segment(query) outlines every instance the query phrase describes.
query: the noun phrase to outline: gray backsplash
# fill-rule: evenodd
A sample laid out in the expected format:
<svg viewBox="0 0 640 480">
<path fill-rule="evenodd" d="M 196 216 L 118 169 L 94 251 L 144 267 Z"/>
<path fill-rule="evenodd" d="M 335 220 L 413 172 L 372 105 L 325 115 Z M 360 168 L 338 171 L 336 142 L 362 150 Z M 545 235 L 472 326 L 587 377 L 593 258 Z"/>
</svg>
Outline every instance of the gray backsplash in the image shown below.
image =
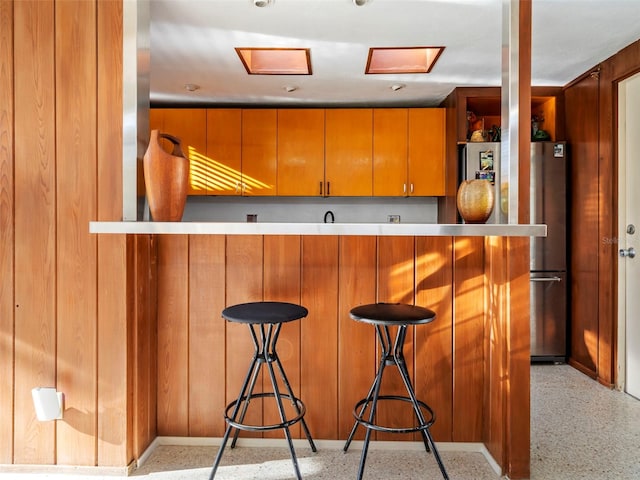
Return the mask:
<svg viewBox="0 0 640 480">
<path fill-rule="evenodd" d="M 399 198 L 389 197 L 332 197 L 326 198 L 300 197 L 207 197 L 191 196 L 188 200 L 183 217 L 183 221 L 222 222 L 245 222 L 248 214 L 257 214 L 257 222 L 322 223 L 327 210 L 333 212 L 336 223 L 389 223 L 389 215 L 400 215 L 400 223 L 437 223 L 437 199 L 432 197 Z"/>
</svg>

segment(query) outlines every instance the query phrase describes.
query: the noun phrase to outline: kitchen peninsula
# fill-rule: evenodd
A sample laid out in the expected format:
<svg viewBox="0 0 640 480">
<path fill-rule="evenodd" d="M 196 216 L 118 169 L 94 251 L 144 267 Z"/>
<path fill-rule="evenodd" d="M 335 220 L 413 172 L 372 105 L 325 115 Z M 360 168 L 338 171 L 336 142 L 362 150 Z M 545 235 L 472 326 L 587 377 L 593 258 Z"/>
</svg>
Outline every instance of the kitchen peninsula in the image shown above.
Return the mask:
<svg viewBox="0 0 640 480">
<path fill-rule="evenodd" d="M 528 443 L 529 356 L 528 237 L 546 235 L 545 225 L 386 224 L 198 222 L 91 222 L 91 233 L 125 234 L 135 242 L 138 269 L 151 272 L 151 285 L 136 294 L 135 305 L 155 305 L 156 316 L 138 330 L 139 339 L 156 338 L 146 356 L 157 394 L 149 397 L 147 410 L 156 412 L 158 436 L 222 437 L 225 425 L 221 412 L 235 397 L 246 369 L 246 353 L 253 348 L 245 333 L 219 316 L 227 305 L 252 301 L 269 300 L 299 303 L 310 309 L 308 318 L 284 328 L 279 341 L 281 359 L 293 385 L 307 405 L 306 419 L 315 439 L 345 440 L 353 423 L 352 408 L 368 385 L 377 363 L 375 334 L 366 326 L 350 320 L 348 311 L 356 305 L 377 302 L 400 302 L 421 305 L 436 311 L 437 320 L 412 332 L 407 340 L 407 358 L 418 396 L 433 406 L 437 419 L 432 429 L 435 441 L 483 444 L 500 464 L 507 448 L 504 417 L 509 411 L 518 412 L 516 430 Z M 382 421 L 392 425 L 412 424 L 411 411 L 381 411 Z M 377 440 L 404 439 L 378 432 Z M 403 387 L 389 383 L 390 392 Z M 280 431 L 264 435 L 280 438 Z"/>
</svg>

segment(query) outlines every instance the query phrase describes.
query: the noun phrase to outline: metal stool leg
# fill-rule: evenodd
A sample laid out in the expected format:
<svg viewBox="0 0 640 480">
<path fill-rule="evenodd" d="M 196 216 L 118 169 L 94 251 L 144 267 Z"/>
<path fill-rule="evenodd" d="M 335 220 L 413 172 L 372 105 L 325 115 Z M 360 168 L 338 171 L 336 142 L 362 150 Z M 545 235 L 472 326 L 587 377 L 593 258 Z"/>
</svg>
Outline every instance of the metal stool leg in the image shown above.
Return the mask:
<svg viewBox="0 0 640 480">
<path fill-rule="evenodd" d="M 254 325 L 248 325 L 254 345 L 254 356 L 239 396 L 237 405 L 231 418 L 239 423 L 243 423 L 262 365 L 265 360 L 264 333 L 264 327 L 261 325 L 261 342 L 259 344 Z M 235 448 L 240 431 L 236 428 L 230 448 Z M 237 417 L 237 411 L 242 402 L 242 411 L 239 417 Z M 251 374 L 251 382 L 247 391 L 247 384 Z M 247 392 L 244 402 L 242 400 L 245 395 L 245 391 Z"/>
<path fill-rule="evenodd" d="M 301 411 L 294 399 L 295 397 L 287 377 L 277 354 L 274 351 L 273 356 L 274 362 L 277 366 L 284 384 L 290 397 L 293 406 L 299 415 Z M 301 418 L 301 423 L 306 437 L 308 441 L 313 452 L 317 452 L 317 449 L 313 440 L 306 422 L 304 418 Z"/>
<path fill-rule="evenodd" d="M 426 421 L 418 403 L 408 372 L 402 351 L 402 345 L 397 345 L 397 342 L 394 355 L 396 359 L 396 364 L 401 375 L 403 382 L 408 393 L 416 415 L 420 426 L 425 425 Z M 449 478 L 438 451 L 428 428 L 427 428 L 423 430 L 422 429 L 423 435 L 431 446 L 431 450 L 433 453 L 444 479 L 449 480 Z M 427 451 L 429 451 L 429 447 L 427 444 Z"/>
<path fill-rule="evenodd" d="M 404 356 L 403 351 L 406 335 L 407 326 L 400 326 L 398 329 L 394 346 L 394 351 L 393 356 L 395 364 L 400 371 L 401 376 L 406 388 L 405 374 L 407 379 L 410 379 Z M 412 399 L 412 403 L 419 425 L 424 425 L 424 417 L 417 416 L 420 408 Z M 427 435 L 425 431 L 421 429 L 420 433 L 427 452 L 431 452 Z"/>
<path fill-rule="evenodd" d="M 389 341 L 385 341 L 381 331 L 376 327 L 376 332 L 382 347 L 382 352 L 380 358 L 380 363 L 374 380 L 366 396 L 366 400 L 363 404 L 359 412 L 354 412 L 354 416 L 356 419 L 343 448 L 343 452 L 347 452 L 356 432 L 359 423 L 357 418 L 361 418 L 369 404 L 371 403 L 375 389 L 380 387 L 382 377 L 382 373 L 385 367 L 390 351 L 389 347 L 390 343 Z M 388 331 L 387 334 L 388 339 Z"/>
<path fill-rule="evenodd" d="M 280 417 L 281 422 L 286 423 L 286 417 L 276 378 L 272 364 L 272 360 L 270 357 L 266 364 L 266 365 L 271 381 Z M 288 426 L 285 425 L 283 428 L 288 445 L 297 480 L 301 480 L 301 475 L 296 454 L 293 446 L 291 434 Z"/>
</svg>

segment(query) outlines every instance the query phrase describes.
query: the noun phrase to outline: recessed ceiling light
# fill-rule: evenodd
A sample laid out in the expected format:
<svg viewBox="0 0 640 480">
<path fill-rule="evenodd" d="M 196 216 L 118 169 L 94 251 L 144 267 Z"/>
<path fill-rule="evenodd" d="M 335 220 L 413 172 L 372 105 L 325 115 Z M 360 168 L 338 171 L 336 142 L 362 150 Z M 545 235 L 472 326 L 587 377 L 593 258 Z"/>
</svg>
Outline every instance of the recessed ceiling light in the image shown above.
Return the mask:
<svg viewBox="0 0 640 480">
<path fill-rule="evenodd" d="M 248 74 L 277 75 L 311 75 L 310 54 L 310 50 L 307 48 L 235 48 Z"/>
<path fill-rule="evenodd" d="M 407 86 L 404 84 L 394 84 L 390 86 L 390 89 L 393 91 L 397 91 L 405 88 Z"/>
<path fill-rule="evenodd" d="M 421 73 L 429 73 L 445 47 L 386 47 L 384 48 L 370 48 L 365 74 L 398 74 Z"/>
<path fill-rule="evenodd" d="M 256 7 L 260 7 L 260 8 L 268 6 L 274 1 L 272 0 L 253 0 L 253 2 Z"/>
<path fill-rule="evenodd" d="M 188 83 L 184 85 L 185 90 L 189 92 L 193 92 L 200 89 L 200 86 L 195 84 Z"/>
<path fill-rule="evenodd" d="M 291 93 L 297 90 L 298 88 L 298 87 L 291 85 L 287 85 L 283 87 L 286 92 Z"/>
<path fill-rule="evenodd" d="M 353 0 L 353 4 L 357 6 L 363 6 L 367 4 L 369 0 Z"/>
</svg>

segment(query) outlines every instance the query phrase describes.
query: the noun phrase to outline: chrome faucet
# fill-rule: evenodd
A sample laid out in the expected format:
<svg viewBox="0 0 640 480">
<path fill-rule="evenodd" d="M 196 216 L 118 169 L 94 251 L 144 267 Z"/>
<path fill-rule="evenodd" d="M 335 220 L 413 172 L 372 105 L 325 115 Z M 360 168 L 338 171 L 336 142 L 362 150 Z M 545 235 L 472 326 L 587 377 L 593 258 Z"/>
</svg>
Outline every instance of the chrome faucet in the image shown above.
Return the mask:
<svg viewBox="0 0 640 480">
<path fill-rule="evenodd" d="M 328 217 L 332 218 L 331 219 L 331 223 L 333 223 L 335 222 L 335 218 L 333 212 L 329 210 L 329 211 L 326 212 L 324 216 L 324 223 L 328 223 Z"/>
</svg>

